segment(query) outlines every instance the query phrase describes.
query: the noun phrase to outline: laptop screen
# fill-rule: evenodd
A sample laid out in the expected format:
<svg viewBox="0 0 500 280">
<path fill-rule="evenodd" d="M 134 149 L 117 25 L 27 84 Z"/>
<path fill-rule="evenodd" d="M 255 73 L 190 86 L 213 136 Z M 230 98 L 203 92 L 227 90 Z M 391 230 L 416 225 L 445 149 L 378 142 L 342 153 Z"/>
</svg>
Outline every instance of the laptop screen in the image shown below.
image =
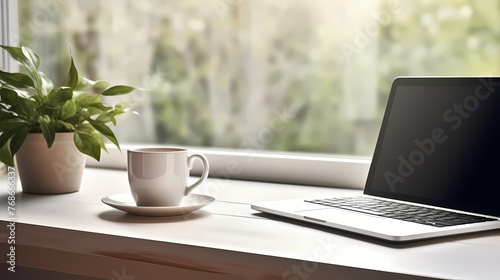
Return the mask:
<svg viewBox="0 0 500 280">
<path fill-rule="evenodd" d="M 395 79 L 393 84 L 365 189 L 366 194 L 489 215 L 500 216 L 500 78 L 483 77 L 449 78 L 403 78 Z"/>
</svg>

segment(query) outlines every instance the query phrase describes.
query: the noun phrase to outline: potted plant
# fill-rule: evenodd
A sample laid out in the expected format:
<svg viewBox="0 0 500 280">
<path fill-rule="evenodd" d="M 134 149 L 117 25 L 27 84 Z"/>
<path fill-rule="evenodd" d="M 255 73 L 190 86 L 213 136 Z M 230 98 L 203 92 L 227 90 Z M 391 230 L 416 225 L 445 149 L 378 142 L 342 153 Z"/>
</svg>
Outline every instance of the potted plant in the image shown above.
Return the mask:
<svg viewBox="0 0 500 280">
<path fill-rule="evenodd" d="M 108 104 L 103 100 L 103 96 L 112 96 L 130 93 L 135 88 L 124 85 L 110 86 L 108 82 L 91 80 L 79 75 L 72 57 L 65 84 L 57 87 L 39 70 L 40 60 L 37 54 L 29 48 L 24 46 L 18 47 L 0 46 L 4 50 L 25 69 L 24 73 L 13 73 L 0 71 L 0 161 L 9 166 L 17 165 L 23 192 L 44 194 L 73 192 L 79 190 L 86 154 L 99 161 L 102 150 L 106 150 L 104 139 L 105 137 L 119 148 L 119 144 L 114 134 L 107 124 L 116 125 L 116 116 L 127 111 L 129 107 L 127 103 Z"/>
</svg>

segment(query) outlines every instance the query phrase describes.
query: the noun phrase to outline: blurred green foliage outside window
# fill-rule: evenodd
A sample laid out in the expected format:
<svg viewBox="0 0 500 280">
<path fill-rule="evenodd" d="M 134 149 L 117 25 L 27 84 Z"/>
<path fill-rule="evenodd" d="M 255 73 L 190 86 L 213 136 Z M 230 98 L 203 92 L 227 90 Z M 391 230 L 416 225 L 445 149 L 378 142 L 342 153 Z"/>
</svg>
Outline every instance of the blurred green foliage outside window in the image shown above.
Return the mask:
<svg viewBox="0 0 500 280">
<path fill-rule="evenodd" d="M 121 143 L 157 143 L 193 146 L 358 155 L 372 154 L 392 80 L 397 76 L 410 75 L 426 76 L 441 75 L 500 75 L 500 0 L 415 1 L 411 0 L 307 0 L 143 0 L 19 0 L 19 42 L 35 49 L 41 57 L 43 71 L 51 78 L 62 83 L 67 72 L 68 48 L 72 51 L 81 74 L 90 78 L 134 85 L 141 88 L 132 97 L 141 116 L 129 115 L 116 130 Z"/>
</svg>

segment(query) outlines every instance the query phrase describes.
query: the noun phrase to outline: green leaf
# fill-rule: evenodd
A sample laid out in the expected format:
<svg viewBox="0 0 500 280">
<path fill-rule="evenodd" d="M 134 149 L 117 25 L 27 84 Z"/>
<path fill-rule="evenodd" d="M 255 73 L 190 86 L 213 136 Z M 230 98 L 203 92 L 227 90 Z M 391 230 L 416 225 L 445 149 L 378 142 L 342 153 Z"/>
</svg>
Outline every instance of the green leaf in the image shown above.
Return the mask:
<svg viewBox="0 0 500 280">
<path fill-rule="evenodd" d="M 79 79 L 78 73 L 74 63 L 73 57 L 71 57 L 71 61 L 70 68 L 68 72 L 66 83 L 66 86 L 71 87 L 69 88 L 75 89 L 78 83 Z"/>
<path fill-rule="evenodd" d="M 42 85 L 43 93 L 46 94 L 51 91 L 54 87 L 54 85 L 53 83 L 43 72 L 39 71 L 40 76 L 42 83 Z"/>
<path fill-rule="evenodd" d="M 61 108 L 61 119 L 66 119 L 71 117 L 76 114 L 77 110 L 77 106 L 74 100 L 69 100 L 65 102 Z"/>
<path fill-rule="evenodd" d="M 80 76 L 78 80 L 78 84 L 77 85 L 74 89 L 76 91 L 92 88 L 99 90 L 97 91 L 102 91 L 108 87 L 109 85 L 109 83 L 105 81 L 97 80 L 99 81 L 94 81 L 84 77 Z"/>
<path fill-rule="evenodd" d="M 88 107 L 83 109 L 80 113 L 85 119 L 89 119 L 88 118 L 95 115 L 100 114 L 103 112 L 102 110 L 91 106 Z"/>
<path fill-rule="evenodd" d="M 73 89 L 69 87 L 57 87 L 59 88 L 55 88 L 49 93 L 48 97 L 49 99 L 49 103 L 53 104 L 57 104 L 62 103 L 71 99 L 72 99 L 73 95 Z"/>
<path fill-rule="evenodd" d="M 114 110 L 107 111 L 110 113 L 115 116 L 122 114 L 123 114 L 128 111 L 128 108 L 125 107 L 120 105 L 121 104 L 117 104 L 113 109 Z"/>
<path fill-rule="evenodd" d="M 28 58 L 25 55 L 23 51 L 20 47 L 15 47 L 0 45 L 0 47 L 7 51 L 11 56 L 11 57 L 22 65 L 28 68 L 32 67 L 35 68 L 35 65 L 31 63 L 30 62 Z"/>
<path fill-rule="evenodd" d="M 14 59 L 22 65 L 27 68 L 30 74 L 34 81 L 36 91 L 40 94 L 42 93 L 42 82 L 38 68 L 37 63 L 39 63 L 38 56 L 30 49 L 26 47 L 15 47 L 0 45 L 0 47 L 7 51 L 12 57 Z M 34 54 L 34 57 L 31 55 Z"/>
<path fill-rule="evenodd" d="M 1 88 L 0 91 L 0 101 L 5 104 L 12 105 L 16 104 L 17 98 L 18 100 L 18 95 L 15 91 L 5 88 Z"/>
<path fill-rule="evenodd" d="M 19 116 L 26 120 L 33 119 L 33 115 L 35 110 L 37 106 L 36 102 L 34 100 L 28 99 L 21 97 L 15 92 L 9 89 L 3 88 L 0 91 L 0 104 L 10 105 L 9 109 L 2 110 L 2 113 L 7 113 L 12 116 Z"/>
<path fill-rule="evenodd" d="M 12 155 L 15 155 L 19 149 L 22 145 L 25 140 L 28 133 L 29 133 L 29 129 L 28 126 L 26 126 L 20 130 L 13 135 L 10 142 L 10 151 Z"/>
<path fill-rule="evenodd" d="M 114 144 L 119 150 L 120 148 L 119 144 L 113 132 L 109 127 L 102 123 L 101 122 L 90 119 L 88 119 L 89 123 L 98 131 Z"/>
<path fill-rule="evenodd" d="M 12 154 L 11 154 L 9 149 L 9 145 L 2 145 L 4 146 L 0 147 L 0 162 L 2 162 L 9 166 L 14 166 L 14 160 Z"/>
<path fill-rule="evenodd" d="M 93 107 L 98 109 L 102 111 L 108 111 L 114 108 L 111 106 L 104 105 L 103 103 L 93 103 L 88 105 L 90 106 L 88 107 Z"/>
<path fill-rule="evenodd" d="M 19 120 L 14 120 L 10 121 L 0 122 L 0 131 L 5 132 L 15 132 L 20 130 L 27 126 L 27 122 Z"/>
<path fill-rule="evenodd" d="M 14 166 L 14 163 L 13 156 L 10 151 L 9 139 L 16 133 L 14 132 L 4 132 L 0 134 L 0 162 L 2 162 L 10 166 Z"/>
<path fill-rule="evenodd" d="M 30 63 L 30 64 L 34 66 L 37 71 L 40 65 L 40 60 L 37 54 L 31 49 L 27 47 L 23 46 L 22 45 L 21 49 L 23 53 Z"/>
<path fill-rule="evenodd" d="M 16 104 L 15 109 L 18 115 L 22 116 L 25 119 L 36 119 L 37 114 L 36 116 L 35 111 L 36 113 L 37 104 L 34 100 L 22 98 L 18 98 L 18 100 Z"/>
<path fill-rule="evenodd" d="M 75 100 L 79 106 L 80 105 L 82 107 L 86 107 L 90 105 L 90 104 L 101 103 L 101 96 L 97 94 L 84 93 L 80 93 L 76 98 Z"/>
<path fill-rule="evenodd" d="M 98 161 L 100 160 L 101 150 L 101 146 L 98 140 L 88 132 L 82 131 L 78 128 L 75 130 L 74 137 L 74 142 L 78 150 L 84 154 L 90 156 Z"/>
<path fill-rule="evenodd" d="M 3 147 L 8 141 L 15 133 L 16 132 L 4 132 L 0 134 L 0 147 Z"/>
<path fill-rule="evenodd" d="M 79 131 L 84 132 L 94 137 L 100 145 L 101 149 L 107 151 L 106 147 L 103 140 L 102 134 L 93 127 L 90 123 L 85 123 L 87 124 L 80 125 L 78 128 Z"/>
<path fill-rule="evenodd" d="M 58 120 L 57 122 L 56 120 L 56 131 L 62 132 L 63 131 L 70 132 L 75 130 L 75 126 L 73 124 L 66 122 Z"/>
<path fill-rule="evenodd" d="M 46 121 L 42 121 L 40 124 L 40 128 L 43 135 L 46 141 L 48 149 L 49 148 L 52 146 L 52 145 L 55 139 L 55 131 L 53 127 L 48 123 Z"/>
<path fill-rule="evenodd" d="M 17 115 L 11 111 L 7 109 L 2 105 L 0 103 L 0 122 L 8 121 L 9 120 L 16 119 L 17 117 Z"/>
<path fill-rule="evenodd" d="M 126 94 L 131 92 L 136 89 L 135 88 L 131 86 L 121 85 L 116 85 L 118 86 L 114 86 L 107 89 L 101 93 L 104 96 L 112 96 Z"/>
<path fill-rule="evenodd" d="M 112 125 L 116 125 L 116 119 L 113 114 L 105 112 L 101 114 L 100 114 L 96 120 L 102 123 L 106 123 L 110 122 L 114 124 Z"/>
<path fill-rule="evenodd" d="M 116 104 L 113 110 L 113 111 L 116 115 L 121 114 L 122 114 L 128 111 L 130 106 L 124 103 L 118 103 L 120 104 Z"/>
<path fill-rule="evenodd" d="M 13 73 L 5 72 L 0 70 L 0 80 L 16 88 L 27 88 L 29 87 L 34 88 L 35 86 L 33 80 L 28 76 L 24 74 L 20 73 Z"/>
</svg>

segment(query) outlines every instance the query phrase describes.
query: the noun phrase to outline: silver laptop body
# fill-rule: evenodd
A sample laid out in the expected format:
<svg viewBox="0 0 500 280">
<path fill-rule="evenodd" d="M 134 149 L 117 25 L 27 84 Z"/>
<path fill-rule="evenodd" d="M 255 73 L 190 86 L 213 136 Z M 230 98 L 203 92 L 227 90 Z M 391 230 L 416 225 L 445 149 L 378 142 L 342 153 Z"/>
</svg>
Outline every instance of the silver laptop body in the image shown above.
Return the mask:
<svg viewBox="0 0 500 280">
<path fill-rule="evenodd" d="M 393 82 L 386 110 L 362 197 L 384 202 L 426 207 L 435 212 L 442 210 L 458 215 L 479 217 L 484 220 L 454 225 L 416 222 L 374 214 L 368 210 L 348 209 L 331 205 L 333 197 L 295 199 L 256 203 L 251 206 L 255 210 L 370 236 L 394 242 L 403 242 L 500 228 L 500 175 L 500 132 L 500 77 L 399 77 Z"/>
</svg>

